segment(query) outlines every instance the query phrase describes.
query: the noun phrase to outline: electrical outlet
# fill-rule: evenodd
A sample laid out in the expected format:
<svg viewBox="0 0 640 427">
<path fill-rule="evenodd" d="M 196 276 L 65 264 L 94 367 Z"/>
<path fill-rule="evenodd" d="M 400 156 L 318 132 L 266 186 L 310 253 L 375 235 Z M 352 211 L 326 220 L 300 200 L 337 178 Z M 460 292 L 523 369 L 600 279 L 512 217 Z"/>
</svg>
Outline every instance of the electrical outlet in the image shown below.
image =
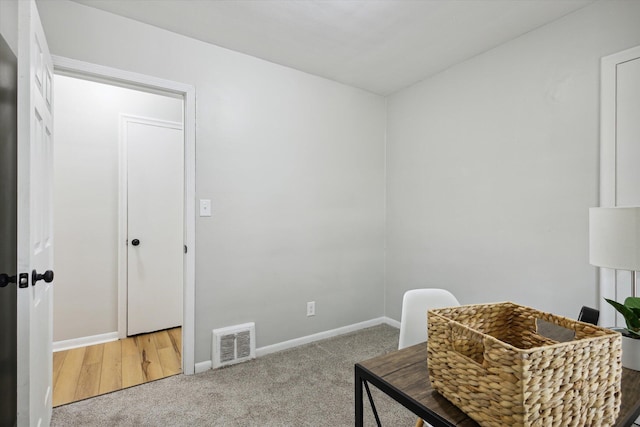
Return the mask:
<svg viewBox="0 0 640 427">
<path fill-rule="evenodd" d="M 315 316 L 315 301 L 310 301 L 312 302 L 307 302 L 307 316 Z"/>
</svg>

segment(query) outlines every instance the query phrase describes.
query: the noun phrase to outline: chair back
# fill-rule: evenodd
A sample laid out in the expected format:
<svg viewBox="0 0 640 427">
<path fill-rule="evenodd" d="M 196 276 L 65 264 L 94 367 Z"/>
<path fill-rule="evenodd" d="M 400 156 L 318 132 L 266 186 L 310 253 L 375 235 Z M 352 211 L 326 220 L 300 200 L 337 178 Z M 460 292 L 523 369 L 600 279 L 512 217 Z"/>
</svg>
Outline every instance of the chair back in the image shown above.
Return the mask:
<svg viewBox="0 0 640 427">
<path fill-rule="evenodd" d="M 460 305 L 458 301 L 453 294 L 446 290 L 432 288 L 434 289 L 420 289 L 410 290 L 405 293 L 403 299 L 399 343 L 399 349 L 401 349 L 426 341 L 428 337 L 427 328 L 427 310 L 431 309 L 456 306 Z"/>
<path fill-rule="evenodd" d="M 599 315 L 599 310 L 585 306 L 583 306 L 580 312 L 577 320 L 581 321 L 595 325 L 598 325 Z"/>
</svg>

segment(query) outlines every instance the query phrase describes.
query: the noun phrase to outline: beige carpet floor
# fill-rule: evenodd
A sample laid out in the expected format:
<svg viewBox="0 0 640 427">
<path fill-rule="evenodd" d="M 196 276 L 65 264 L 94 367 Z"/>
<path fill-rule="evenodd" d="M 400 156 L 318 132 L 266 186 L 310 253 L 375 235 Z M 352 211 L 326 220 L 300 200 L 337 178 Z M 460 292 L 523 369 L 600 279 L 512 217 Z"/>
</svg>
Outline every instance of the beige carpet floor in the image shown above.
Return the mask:
<svg viewBox="0 0 640 427">
<path fill-rule="evenodd" d="M 354 426 L 354 378 L 353 367 L 354 363 L 397 349 L 398 329 L 385 325 L 381 325 L 261 357 L 252 361 L 191 376 L 180 375 L 55 408 L 51 426 L 296 426 Z M 414 426 L 415 418 L 410 412 L 384 395 L 372 385 L 371 389 L 383 426 Z M 365 426 L 375 426 L 375 420 L 365 395 Z"/>
</svg>

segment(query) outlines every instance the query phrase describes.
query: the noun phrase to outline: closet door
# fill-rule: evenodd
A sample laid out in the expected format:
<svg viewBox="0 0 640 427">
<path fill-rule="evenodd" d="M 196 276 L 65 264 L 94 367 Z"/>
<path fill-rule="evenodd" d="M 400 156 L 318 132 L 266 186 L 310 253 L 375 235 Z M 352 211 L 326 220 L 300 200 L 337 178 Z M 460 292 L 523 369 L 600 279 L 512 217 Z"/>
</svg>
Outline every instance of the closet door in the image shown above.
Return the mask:
<svg viewBox="0 0 640 427">
<path fill-rule="evenodd" d="M 124 117 L 122 126 L 127 154 L 127 259 L 128 321 L 127 336 L 182 326 L 183 265 L 184 249 L 183 212 L 183 137 L 182 124 L 142 118 Z"/>
<path fill-rule="evenodd" d="M 616 65 L 616 206 L 640 206 L 640 97 L 640 57 Z"/>
<path fill-rule="evenodd" d="M 640 123 L 640 46 L 602 58 L 601 130 L 600 191 L 600 206 L 606 207 L 619 206 L 640 206 Z M 607 269 L 600 269 L 600 296 L 620 301 L 631 295 L 631 273 L 627 271 L 618 271 Z M 617 316 L 613 308 L 603 302 L 602 297 L 600 301 L 601 319 L 601 326 L 624 326 L 624 321 L 621 316 Z"/>
</svg>

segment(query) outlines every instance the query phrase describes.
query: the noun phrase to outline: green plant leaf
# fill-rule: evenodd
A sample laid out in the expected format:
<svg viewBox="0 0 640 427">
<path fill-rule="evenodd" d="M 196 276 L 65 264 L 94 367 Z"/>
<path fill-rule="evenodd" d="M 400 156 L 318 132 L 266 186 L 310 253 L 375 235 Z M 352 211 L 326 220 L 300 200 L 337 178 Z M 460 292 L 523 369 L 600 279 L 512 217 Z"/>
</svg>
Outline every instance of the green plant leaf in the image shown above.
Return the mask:
<svg viewBox="0 0 640 427">
<path fill-rule="evenodd" d="M 624 305 L 632 309 L 640 309 L 640 297 L 627 297 L 624 302 Z"/>
<path fill-rule="evenodd" d="M 640 330 L 640 317 L 632 309 L 625 305 L 619 303 L 615 301 L 605 298 L 605 300 L 615 308 L 619 312 L 624 316 L 627 325 L 627 329 L 631 332 L 636 333 Z M 635 301 L 630 301 L 631 304 L 635 304 Z M 630 297 L 628 298 L 634 298 Z"/>
<path fill-rule="evenodd" d="M 640 297 L 630 297 L 625 298 L 624 306 L 625 306 L 632 310 L 636 318 L 638 318 L 640 323 Z M 627 327 L 631 333 L 636 335 L 640 335 L 640 324 L 638 327 L 634 327 L 635 323 L 630 324 L 630 322 L 625 316 L 625 320 L 627 321 Z"/>
</svg>

